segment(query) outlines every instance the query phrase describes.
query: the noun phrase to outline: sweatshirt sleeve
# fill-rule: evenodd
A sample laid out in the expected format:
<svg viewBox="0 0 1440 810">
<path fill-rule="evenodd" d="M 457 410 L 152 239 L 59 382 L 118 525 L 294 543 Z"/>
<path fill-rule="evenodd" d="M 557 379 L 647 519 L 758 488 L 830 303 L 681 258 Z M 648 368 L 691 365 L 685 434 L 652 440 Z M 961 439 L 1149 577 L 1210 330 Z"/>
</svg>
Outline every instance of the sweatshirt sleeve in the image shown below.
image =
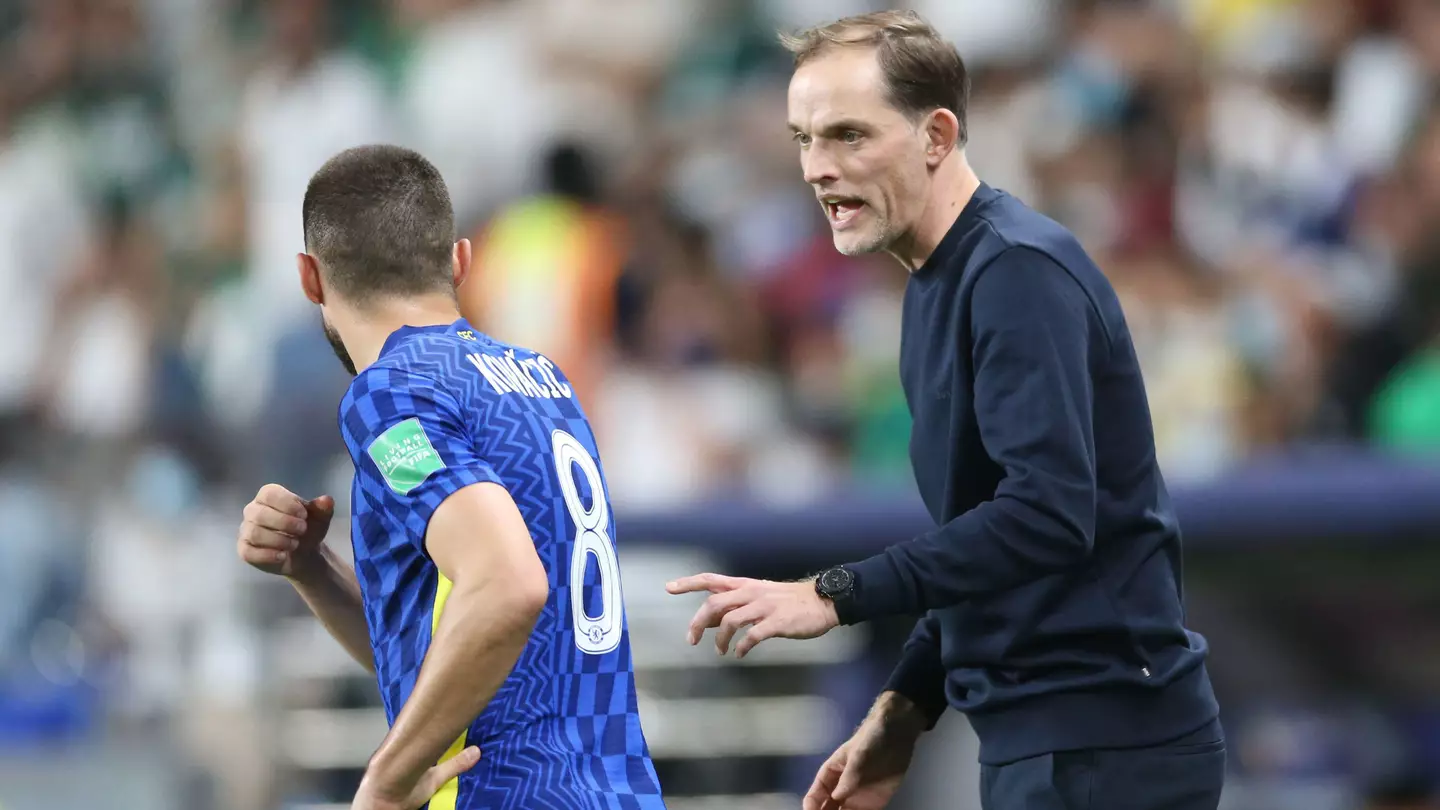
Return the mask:
<svg viewBox="0 0 1440 810">
<path fill-rule="evenodd" d="M 846 617 L 847 624 L 893 614 L 915 614 L 952 605 L 976 595 L 1010 589 L 1075 566 L 1091 554 L 1095 527 L 1096 483 L 1089 360 L 1095 340 L 1108 342 L 1092 301 L 1071 273 L 1042 252 L 1012 246 L 981 270 L 972 292 L 971 329 L 974 405 L 981 441 L 988 454 L 1005 471 L 994 498 L 923 535 L 849 567 L 856 575 L 854 598 Z"/>
<path fill-rule="evenodd" d="M 946 671 L 941 660 L 938 621 L 931 613 L 919 621 L 905 645 L 899 662 L 881 691 L 893 691 L 915 703 L 928 718 L 929 728 L 933 728 L 948 706 L 945 690 Z"/>
</svg>

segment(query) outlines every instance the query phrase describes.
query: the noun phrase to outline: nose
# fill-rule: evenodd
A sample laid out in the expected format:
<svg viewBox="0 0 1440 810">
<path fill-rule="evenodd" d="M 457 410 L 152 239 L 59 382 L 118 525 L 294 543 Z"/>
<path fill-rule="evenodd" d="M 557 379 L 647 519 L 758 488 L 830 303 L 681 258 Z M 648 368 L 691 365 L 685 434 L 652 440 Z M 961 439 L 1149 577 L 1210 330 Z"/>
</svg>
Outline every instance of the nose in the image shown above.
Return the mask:
<svg viewBox="0 0 1440 810">
<path fill-rule="evenodd" d="M 833 159 L 824 148 L 817 144 L 813 144 L 810 148 L 802 152 L 801 157 L 802 170 L 805 182 L 813 186 L 820 186 L 832 183 L 838 179 L 838 167 Z"/>
</svg>

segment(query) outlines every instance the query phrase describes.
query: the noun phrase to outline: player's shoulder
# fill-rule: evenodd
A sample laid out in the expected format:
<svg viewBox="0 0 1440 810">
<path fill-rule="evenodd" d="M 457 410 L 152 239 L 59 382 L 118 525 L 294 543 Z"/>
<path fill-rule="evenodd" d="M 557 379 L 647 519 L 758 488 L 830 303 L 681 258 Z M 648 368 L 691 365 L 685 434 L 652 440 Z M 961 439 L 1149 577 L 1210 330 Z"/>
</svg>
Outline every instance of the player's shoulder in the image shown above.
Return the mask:
<svg viewBox="0 0 1440 810">
<path fill-rule="evenodd" d="M 494 341 L 467 325 L 461 320 L 446 329 L 414 330 L 392 339 L 373 367 L 381 376 L 413 377 L 422 385 L 426 379 L 436 382 L 460 378 L 459 373 L 469 365 L 468 357 Z"/>
<path fill-rule="evenodd" d="M 347 390 L 342 406 L 353 407 L 379 397 L 391 397 L 412 392 L 428 392 L 444 389 L 440 365 L 432 360 L 418 361 L 412 359 L 391 356 L 381 358 L 357 374 Z"/>
<path fill-rule="evenodd" d="M 408 328 L 397 331 L 386 343 L 379 358 L 356 375 L 341 401 L 340 412 L 342 427 L 347 423 L 356 427 L 386 418 L 397 408 L 414 407 L 416 399 L 431 402 L 453 402 L 463 399 L 466 381 L 467 351 L 480 342 L 481 337 L 461 321 L 448 327 Z"/>
</svg>

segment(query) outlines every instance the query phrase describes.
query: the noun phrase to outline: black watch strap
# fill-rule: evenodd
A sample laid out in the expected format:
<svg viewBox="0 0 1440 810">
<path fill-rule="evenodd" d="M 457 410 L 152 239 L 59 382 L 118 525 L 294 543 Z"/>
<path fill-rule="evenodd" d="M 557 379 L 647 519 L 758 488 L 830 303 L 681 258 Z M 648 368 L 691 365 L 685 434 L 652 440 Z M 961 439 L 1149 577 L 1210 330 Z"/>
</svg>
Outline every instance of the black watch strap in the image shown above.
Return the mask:
<svg viewBox="0 0 1440 810">
<path fill-rule="evenodd" d="M 843 626 L 856 623 L 854 598 L 857 582 L 857 578 L 854 572 L 843 566 L 834 566 L 819 573 L 815 580 L 816 591 L 821 597 L 829 600 L 834 604 L 838 620 Z"/>
</svg>

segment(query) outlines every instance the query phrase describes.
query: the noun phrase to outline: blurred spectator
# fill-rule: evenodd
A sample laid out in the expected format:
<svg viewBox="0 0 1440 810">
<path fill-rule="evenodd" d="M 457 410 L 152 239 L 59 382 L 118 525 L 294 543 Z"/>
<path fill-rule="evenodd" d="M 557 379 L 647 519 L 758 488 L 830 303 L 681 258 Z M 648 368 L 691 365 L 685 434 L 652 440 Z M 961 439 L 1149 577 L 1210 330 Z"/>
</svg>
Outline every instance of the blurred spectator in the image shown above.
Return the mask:
<svg viewBox="0 0 1440 810">
<path fill-rule="evenodd" d="M 57 300 L 69 272 L 76 267 L 89 235 L 89 211 L 76 166 L 66 146 L 63 124 L 50 117 L 39 115 L 38 107 L 23 107 L 18 88 L 12 83 L 0 82 L 0 314 L 6 351 L 0 354 L 0 402 L 9 412 L 34 405 L 42 394 L 36 386 Z"/>
<path fill-rule="evenodd" d="M 63 97 L 77 124 L 78 148 L 86 183 L 95 195 L 120 196 L 128 202 L 150 202 L 170 188 L 185 167 L 166 94 L 168 89 L 162 63 L 155 58 L 155 40 L 147 31 L 139 0 L 93 0 L 88 4 L 81 34 L 82 55 Z"/>
<path fill-rule="evenodd" d="M 505 207 L 474 236 L 474 257 L 471 277 L 460 290 L 462 309 L 477 327 L 543 352 L 563 369 L 584 403 L 591 399 L 597 379 L 611 355 L 617 281 L 628 239 L 623 219 L 603 199 L 593 153 L 573 144 L 560 144 L 547 155 L 543 193 L 519 199 Z"/>
<path fill-rule="evenodd" d="M 246 171 L 249 270 L 267 311 L 292 312 L 306 306 L 303 297 L 295 295 L 295 254 L 304 247 L 299 243 L 300 206 L 308 178 L 328 158 L 346 147 L 394 138 L 381 83 L 373 69 L 359 58 L 330 48 L 332 30 L 326 0 L 266 0 L 261 10 L 263 37 L 262 60 L 248 80 L 237 126 L 238 148 Z"/>
<path fill-rule="evenodd" d="M 1157 452 L 1168 477 L 1178 481 L 1203 480 L 1222 472 L 1238 460 L 1246 443 L 1245 404 L 1250 393 L 1242 362 L 1231 341 L 1222 281 L 1204 274 L 1174 251 L 1160 251 L 1128 257 L 1115 257 L 1106 263 L 1121 299 L 1142 366 L 1154 424 Z"/>
<path fill-rule="evenodd" d="M 1382 445 L 1432 456 L 1440 447 L 1440 329 L 1436 329 L 1437 339 L 1430 345 L 1401 363 L 1378 393 L 1372 410 L 1371 427 L 1373 437 Z"/>
<path fill-rule="evenodd" d="M 65 287 L 60 291 L 40 373 L 47 410 L 64 430 L 114 440 L 130 436 L 145 426 L 150 402 L 156 327 L 162 320 L 158 307 L 165 302 L 159 240 L 144 211 L 135 211 L 125 196 L 111 196 L 99 216 L 99 237 Z"/>
<path fill-rule="evenodd" d="M 586 142 L 588 150 L 607 165 L 623 159 L 635 159 L 636 141 L 643 142 L 645 109 L 665 79 L 665 70 L 689 44 L 694 32 L 692 22 L 708 5 L 698 0 L 621 0 L 599 3 L 589 0 L 540 0 L 525 4 L 536 20 L 537 38 L 545 79 L 555 95 L 555 135 Z"/>
<path fill-rule="evenodd" d="M 1358 214 L 1357 235 L 1368 242 L 1377 261 L 1394 268 L 1394 291 L 1377 317 L 1342 334 L 1326 376 L 1330 398 L 1345 435 L 1362 438 L 1377 428 L 1372 408 L 1379 391 L 1398 366 L 1431 343 L 1440 328 L 1440 242 L 1431 231 L 1440 213 L 1440 118 L 1432 112 L 1411 142 L 1392 174 L 1373 183 Z M 1395 409 L 1418 401 L 1397 391 L 1388 398 L 1387 430 L 1399 427 L 1394 421 L 1402 417 Z"/>
<path fill-rule="evenodd" d="M 212 392 L 215 407 L 241 420 L 254 417 L 269 387 L 276 338 L 298 329 L 315 330 L 309 304 L 297 291 L 295 255 L 303 249 L 300 236 L 301 208 L 307 178 L 335 153 L 351 146 L 391 139 L 396 136 L 380 79 L 373 68 L 358 57 L 331 48 L 331 20 L 326 0 L 267 0 L 260 11 L 263 35 L 261 60 L 246 84 L 236 129 L 238 149 L 245 172 L 248 283 L 245 299 L 228 301 L 213 314 L 227 319 L 221 329 L 243 329 L 251 352 L 224 378 L 245 381 L 245 385 L 228 385 Z"/>
<path fill-rule="evenodd" d="M 532 4 L 515 0 L 390 0 L 408 42 L 407 55 L 402 66 L 397 112 L 409 143 L 432 160 L 447 181 L 460 228 L 467 232 L 506 201 L 531 190 L 543 146 L 552 141 L 555 130 L 556 105 L 543 73 L 540 18 Z"/>
</svg>

